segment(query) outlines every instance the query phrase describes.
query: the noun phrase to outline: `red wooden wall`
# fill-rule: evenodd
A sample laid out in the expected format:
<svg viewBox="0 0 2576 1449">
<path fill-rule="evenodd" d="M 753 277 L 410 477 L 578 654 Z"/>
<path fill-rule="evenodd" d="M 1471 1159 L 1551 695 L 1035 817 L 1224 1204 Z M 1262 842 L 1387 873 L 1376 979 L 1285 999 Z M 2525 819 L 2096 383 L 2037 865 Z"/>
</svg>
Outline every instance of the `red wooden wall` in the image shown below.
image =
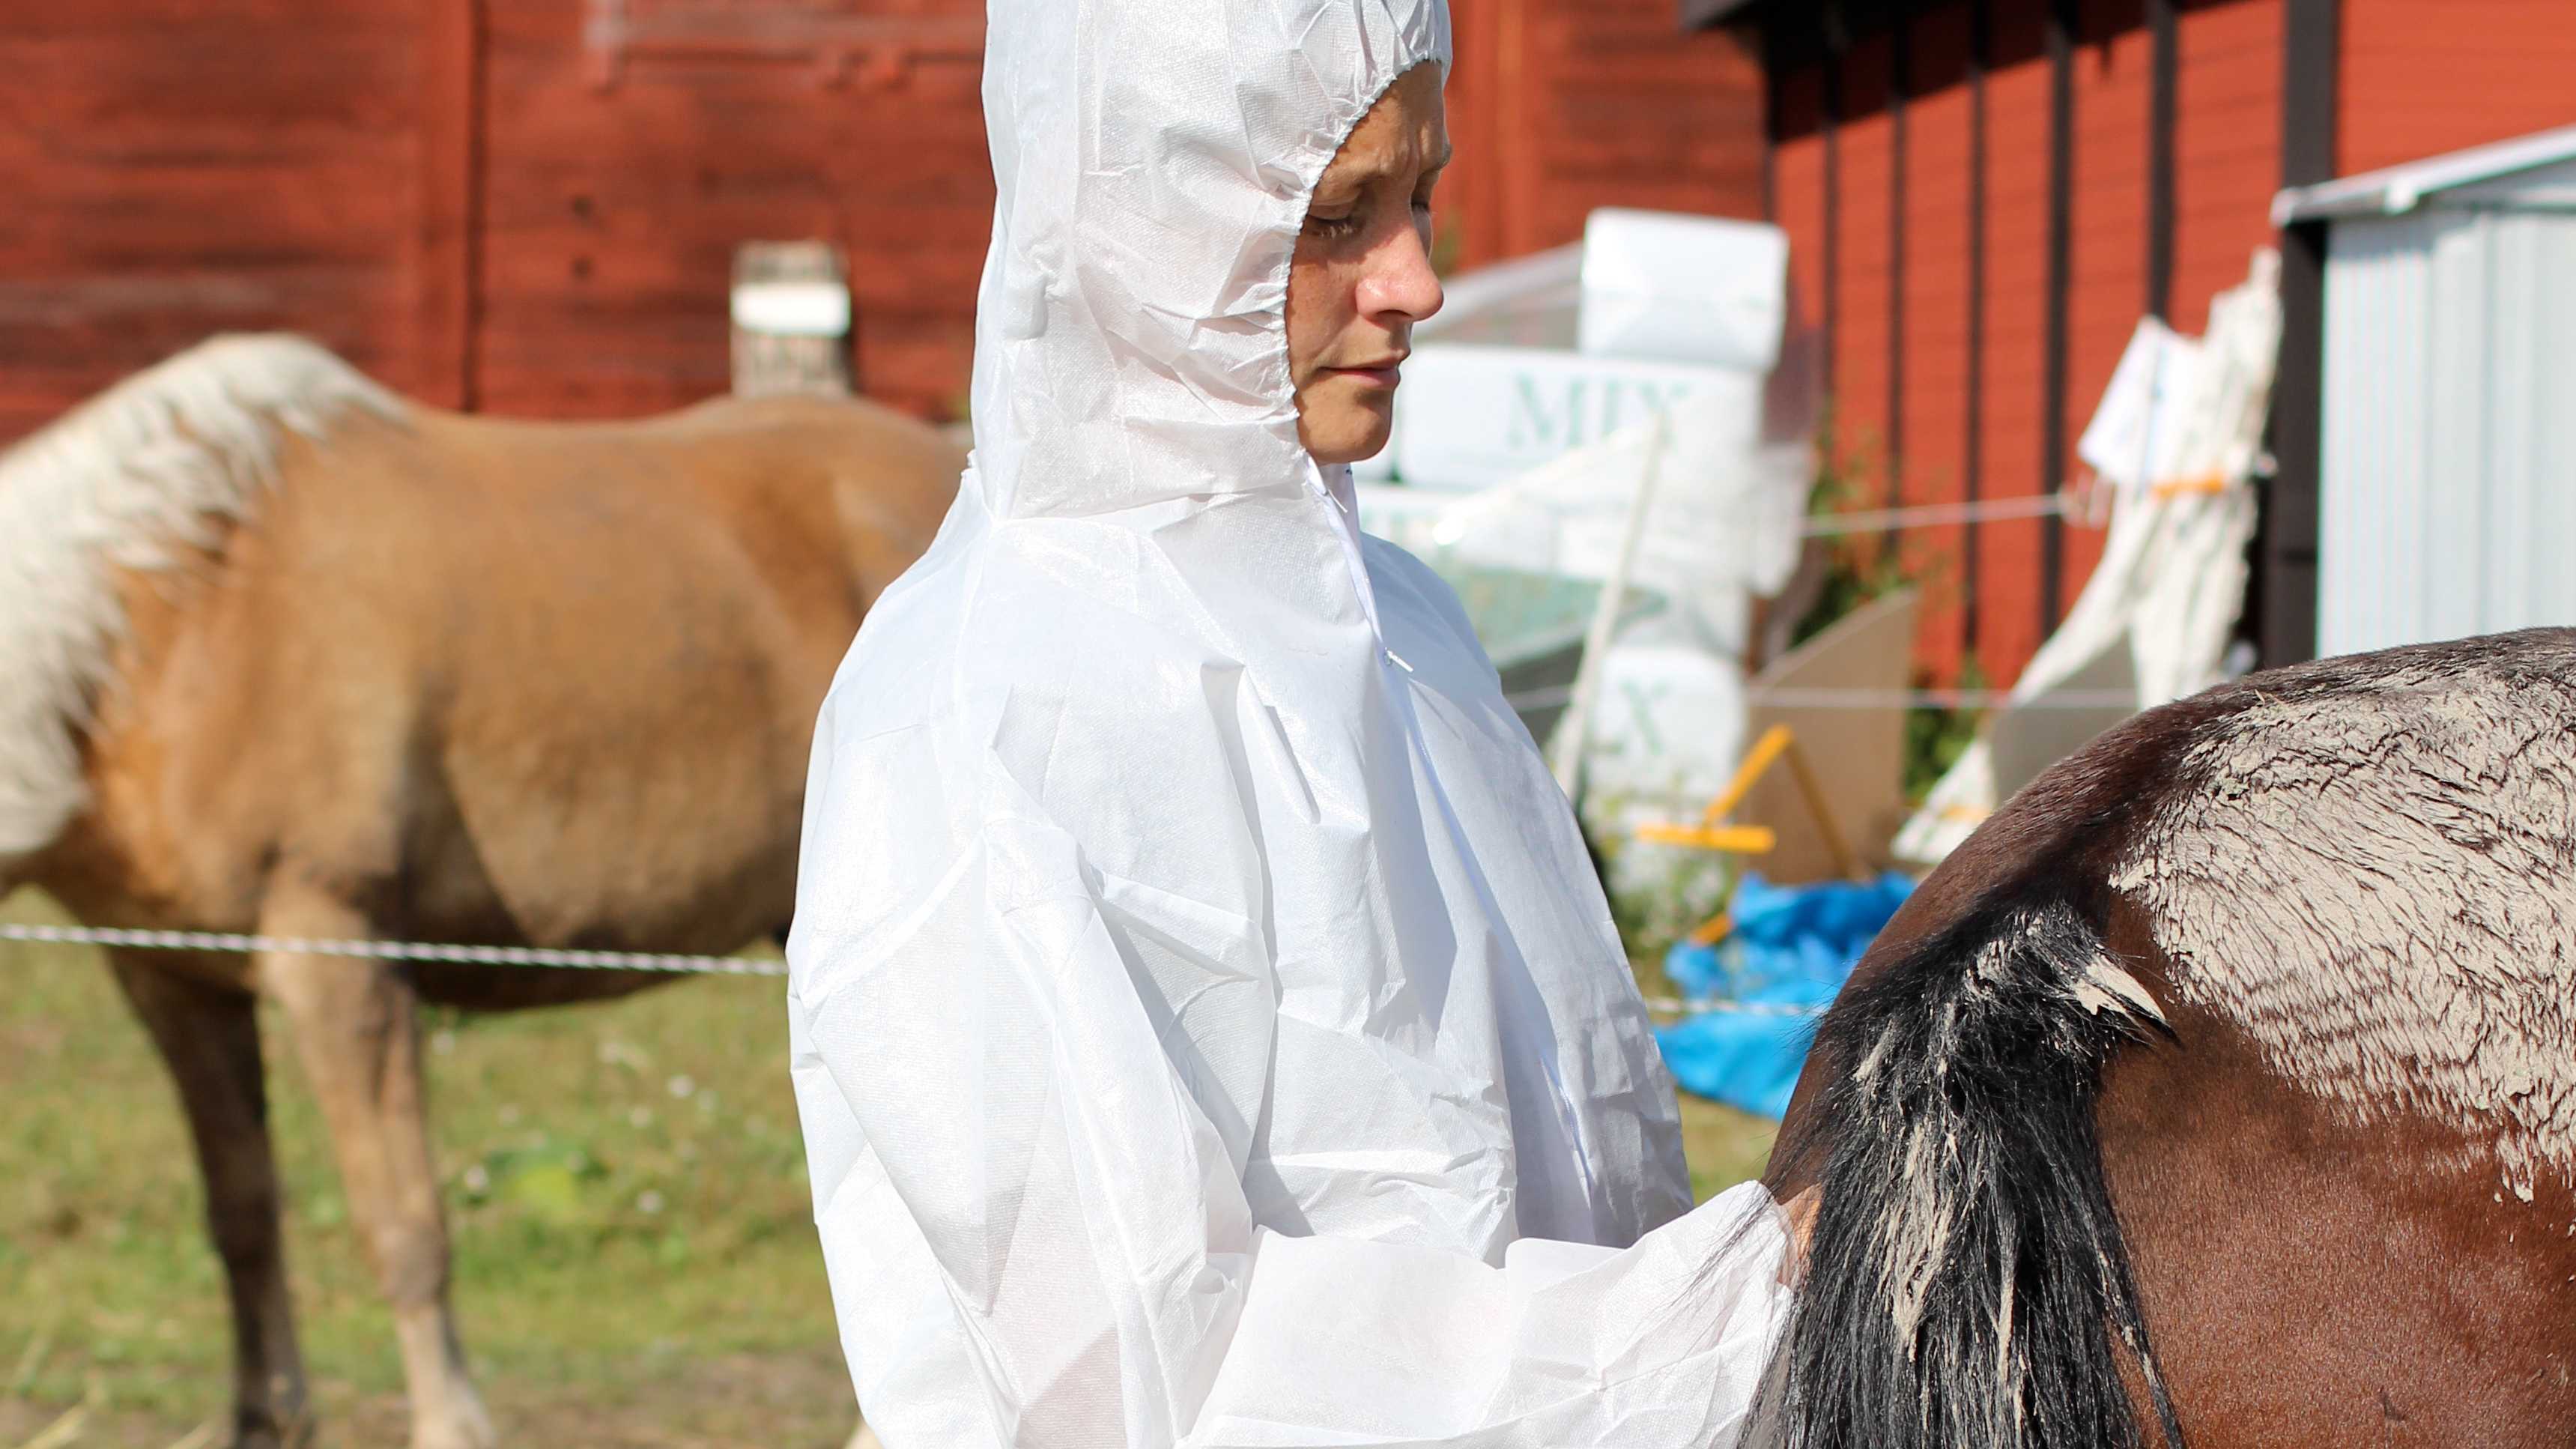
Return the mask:
<svg viewBox="0 0 2576 1449">
<path fill-rule="evenodd" d="M 635 413 L 724 391 L 728 381 L 726 296 L 733 249 L 742 239 L 826 238 L 845 251 L 857 323 L 855 370 L 864 388 L 926 412 L 950 409 L 967 376 L 974 291 L 993 198 L 980 118 L 980 4 L 973 0 L 917 0 L 900 8 L 820 3 L 715 6 L 702 0 L 623 0 L 630 36 L 611 44 L 585 32 L 598 2 L 489 5 L 483 84 L 482 291 L 477 368 L 482 406 L 517 413 Z"/>
<path fill-rule="evenodd" d="M 979 105 L 980 0 L 86 0 L 75 6 L 0 6 L 0 175 L 0 442 L 25 433 L 88 393 L 219 330 L 282 327 L 308 332 L 390 383 L 429 400 L 525 416 L 632 415 L 721 392 L 728 379 L 727 288 L 734 245 L 748 239 L 829 238 L 850 254 L 861 387 L 934 417 L 955 411 L 968 378 L 973 301 L 993 200 Z M 1760 69 L 1734 38 L 1678 33 L 1669 0 L 1457 0 L 1452 125 L 1462 156 L 1440 210 L 1457 261 L 1485 261 L 1576 238 L 1588 208 L 1609 202 L 1752 215 L 1761 209 Z"/>
<path fill-rule="evenodd" d="M 2576 13 L 2562 0 L 2341 0 L 2341 84 L 2338 97 L 2337 168 L 2348 175 L 2576 122 Z"/>
<path fill-rule="evenodd" d="M 353 5 L 344 0 L 246 0 L 218 7 L 191 0 L 85 0 L 85 4 L 0 6 L 0 300 L 0 439 L 20 435 L 84 394 L 219 329 L 290 326 L 314 332 L 369 369 L 414 384 L 425 207 L 420 190 L 423 11 L 414 5 Z"/>
<path fill-rule="evenodd" d="M 724 390 L 728 377 L 727 288 L 734 245 L 745 239 L 823 237 L 846 248 L 858 313 L 858 370 L 869 388 L 927 413 L 950 407 L 967 371 L 974 280 L 992 204 L 977 98 L 981 29 L 978 0 L 860 6 L 848 0 L 541 0 L 503 5 L 483 0 L 107 0 L 78 7 L 12 7 L 0 24 L 0 71 L 13 77 L 0 119 L 0 172 L 30 178 L 0 229 L 0 272 L 28 302 L 0 311 L 0 438 L 22 432 L 77 397 L 219 329 L 286 326 L 313 334 L 388 381 L 428 399 L 510 413 L 575 416 L 653 412 Z"/>
<path fill-rule="evenodd" d="M 2177 202 L 2173 322 L 2194 333 L 2205 323 L 2207 303 L 2217 292 L 2244 280 L 2251 248 L 2269 242 L 2268 204 L 2280 185 L 2284 12 L 2277 0 L 2187 4 L 2179 17 L 2180 90 L 2175 141 Z"/>
<path fill-rule="evenodd" d="M 2151 293 L 2154 42 L 2150 0 L 2076 0 L 2071 11 L 2062 369 L 2050 369 L 2052 158 L 2057 74 L 2046 45 L 2051 0 L 1914 0 L 1905 4 L 1843 4 L 1847 38 L 1828 49 L 1813 6 L 1779 2 L 1736 11 L 1736 23 L 1765 34 L 1775 217 L 1791 232 L 1798 321 L 1826 335 L 1840 446 L 1868 478 L 1873 502 L 2025 497 L 2078 470 L 2072 448 Z M 2340 0 L 2334 48 L 2333 170 L 2349 174 L 2576 122 L 2576 33 L 2562 0 Z M 2282 183 L 2287 16 L 2284 0 L 2177 0 L 2168 320 L 2196 332 L 2213 293 L 2243 278 L 2252 249 L 2272 242 L 2267 204 Z M 2050 525 L 2019 520 L 1907 534 L 1907 557 L 1933 589 L 1919 650 L 1929 674 L 1951 678 L 1971 653 L 1999 683 L 2014 676 L 2098 560 L 2101 534 L 2071 525 L 2057 530 L 2056 598 L 2044 599 Z M 1981 86 L 1970 63 L 1979 17 L 1986 37 Z M 1972 265 L 1970 236 L 1983 223 L 1983 265 Z M 2062 403 L 2052 460 L 2049 405 Z M 1982 162 L 1982 206 L 1971 186 Z"/>
<path fill-rule="evenodd" d="M 1458 156 L 1438 204 L 1438 224 L 1458 238 L 1441 251 L 1465 266 L 1577 241 L 1591 208 L 1618 205 L 1752 217 L 1762 215 L 1762 72 L 1755 49 L 1731 34 L 1679 31 L 1672 0 L 1452 0 L 1456 60 L 1448 92 L 1450 128 Z"/>
<path fill-rule="evenodd" d="M 2082 0 L 2070 33 L 2067 240 L 2058 462 L 2049 467 L 2051 219 L 2055 79 L 2040 0 L 1926 0 L 1896 9 L 1902 20 L 1856 31 L 1839 54 L 1774 55 L 1770 69 L 1775 218 L 1791 233 L 1795 323 L 1826 334 L 1838 444 L 1870 503 L 1930 504 L 2029 497 L 2076 471 L 2073 447 L 2149 297 L 2149 168 L 2153 49 L 2144 0 Z M 2171 319 L 2196 332 L 2213 292 L 2243 279 L 2252 251 L 2270 239 L 2265 207 L 2279 180 L 2280 0 L 2185 0 L 2178 16 Z M 2075 596 L 2100 554 L 2101 534 L 2072 524 L 2058 528 L 2057 598 L 2042 599 L 2050 525 L 2028 519 L 1907 531 L 1899 545 L 1928 590 L 1918 657 L 1930 676 L 1951 680 L 1972 655 L 1993 682 L 2009 682 Z"/>
</svg>

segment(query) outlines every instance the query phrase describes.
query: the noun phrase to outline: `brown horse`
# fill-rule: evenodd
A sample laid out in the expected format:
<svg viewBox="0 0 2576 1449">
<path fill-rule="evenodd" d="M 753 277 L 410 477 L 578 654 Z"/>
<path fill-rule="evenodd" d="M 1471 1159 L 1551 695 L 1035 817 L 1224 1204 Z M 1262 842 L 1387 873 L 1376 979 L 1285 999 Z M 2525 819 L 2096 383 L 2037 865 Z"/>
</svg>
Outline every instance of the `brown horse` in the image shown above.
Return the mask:
<svg viewBox="0 0 2576 1449">
<path fill-rule="evenodd" d="M 953 494 L 963 457 L 934 430 L 860 401 L 789 398 L 718 402 L 635 424 L 547 425 L 460 417 L 394 398 L 321 349 L 289 337 L 214 341 L 123 383 L 0 458 L 0 891 L 30 881 L 97 926 L 727 952 L 786 924 L 811 724 L 837 662 L 873 598 L 925 548 Z M 667 977 L 400 964 L 288 954 L 255 957 L 116 951 L 113 971 L 172 1072 L 193 1135 L 234 1311 L 238 1444 L 269 1445 L 309 1437 L 305 1387 L 286 1286 L 254 994 L 280 1003 L 331 1130 L 346 1193 L 394 1314 L 421 1449 L 480 1449 L 495 1437 L 466 1373 L 448 1302 L 449 1255 L 424 1115 L 416 1002 L 506 1008 L 619 995 Z"/>
<path fill-rule="evenodd" d="M 2576 1444 L 2576 631 L 2550 630 L 2390 651 L 2269 672 L 2135 718 L 2034 782 L 1941 867 L 1890 926 L 1823 1022 L 1767 1180 L 1777 1194 L 1823 1186 L 1808 1274 L 1749 1444 L 1815 1449 L 2179 1445 L 2231 1449 L 2410 1444 L 2526 1449 Z"/>
</svg>

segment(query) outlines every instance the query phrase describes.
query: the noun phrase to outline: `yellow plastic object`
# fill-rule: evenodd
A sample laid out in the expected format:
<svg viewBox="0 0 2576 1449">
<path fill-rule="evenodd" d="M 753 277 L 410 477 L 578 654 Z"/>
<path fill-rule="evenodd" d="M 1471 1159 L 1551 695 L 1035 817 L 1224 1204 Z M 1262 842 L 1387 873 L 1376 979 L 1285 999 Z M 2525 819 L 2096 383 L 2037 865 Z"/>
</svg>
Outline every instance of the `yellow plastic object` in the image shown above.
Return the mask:
<svg viewBox="0 0 2576 1449">
<path fill-rule="evenodd" d="M 1777 847 L 1777 834 L 1771 827 L 1728 823 L 1726 819 L 1767 769 L 1786 757 L 1804 804 L 1839 868 L 1850 878 L 1861 879 L 1866 874 L 1836 824 L 1822 790 L 1788 726 L 1775 723 L 1765 732 L 1745 755 L 1733 777 L 1705 811 L 1696 826 L 1654 821 L 1638 826 L 1634 833 L 1638 841 L 1750 855 L 1766 854 Z M 1723 911 L 1689 933 L 1693 943 L 1712 945 L 1732 930 L 1732 917 Z"/>
<path fill-rule="evenodd" d="M 1745 825 L 1689 826 L 1660 823 L 1647 823 L 1636 828 L 1635 836 L 1641 841 L 1747 854 L 1765 854 L 1777 846 L 1776 834 L 1770 827 Z"/>
<path fill-rule="evenodd" d="M 1866 873 L 1836 824 L 1821 787 L 1787 725 L 1775 724 L 1766 731 L 1746 754 L 1731 780 L 1705 810 L 1697 827 L 1658 822 L 1638 826 L 1636 836 L 1639 840 L 1750 854 L 1765 853 L 1777 846 L 1776 833 L 1768 827 L 1725 824 L 1727 818 L 1767 770 L 1785 757 L 1808 812 L 1839 867 L 1848 878 L 1861 879 Z"/>
<path fill-rule="evenodd" d="M 2179 496 L 2216 494 L 2226 492 L 2231 480 L 2225 474 L 2213 473 L 2194 477 L 2180 478 L 2157 482 L 2150 488 L 2150 496 L 2159 501 Z"/>
<path fill-rule="evenodd" d="M 1702 817 L 1702 825 L 1714 825 L 1737 806 L 1764 772 L 1794 745 L 1794 736 L 1786 725 L 1775 724 L 1767 730 L 1747 753 L 1727 786 L 1707 808 Z"/>
</svg>

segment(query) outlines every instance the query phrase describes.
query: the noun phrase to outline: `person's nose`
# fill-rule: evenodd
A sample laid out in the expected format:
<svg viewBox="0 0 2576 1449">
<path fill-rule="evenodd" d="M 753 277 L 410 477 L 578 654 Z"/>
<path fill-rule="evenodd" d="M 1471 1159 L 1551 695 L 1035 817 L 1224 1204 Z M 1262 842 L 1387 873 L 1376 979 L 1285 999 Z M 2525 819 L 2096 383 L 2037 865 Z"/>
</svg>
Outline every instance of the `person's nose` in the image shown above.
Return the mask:
<svg viewBox="0 0 2576 1449">
<path fill-rule="evenodd" d="M 1444 303 L 1444 291 L 1429 257 L 1426 225 L 1401 226 L 1372 254 L 1361 287 L 1362 312 L 1386 325 L 1409 325 L 1434 315 Z"/>
</svg>

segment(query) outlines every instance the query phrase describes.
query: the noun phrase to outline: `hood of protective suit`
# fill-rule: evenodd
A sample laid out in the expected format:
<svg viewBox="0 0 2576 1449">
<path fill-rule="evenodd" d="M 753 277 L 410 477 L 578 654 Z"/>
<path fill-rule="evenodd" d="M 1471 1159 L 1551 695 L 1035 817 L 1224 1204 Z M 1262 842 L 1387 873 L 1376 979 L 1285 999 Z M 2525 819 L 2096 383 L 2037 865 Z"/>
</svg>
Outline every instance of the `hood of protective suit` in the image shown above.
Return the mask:
<svg viewBox="0 0 2576 1449">
<path fill-rule="evenodd" d="M 818 724 L 791 962 L 792 1062 L 831 1281 L 863 1408 L 887 1445 L 1529 1443 L 1716 1442 L 1742 1406 L 1773 1318 L 1779 1232 L 1767 1211 L 1705 1209 L 1630 1247 L 1689 1206 L 1672 1096 L 1580 837 L 1449 590 L 1404 552 L 1356 533 L 1338 486 L 1299 446 L 1283 322 L 1290 261 L 1311 188 L 1355 123 L 1406 69 L 1448 61 L 1447 15 L 1437 0 L 993 0 L 984 90 L 999 203 L 979 301 L 972 464 L 937 543 L 873 608 Z"/>
</svg>

